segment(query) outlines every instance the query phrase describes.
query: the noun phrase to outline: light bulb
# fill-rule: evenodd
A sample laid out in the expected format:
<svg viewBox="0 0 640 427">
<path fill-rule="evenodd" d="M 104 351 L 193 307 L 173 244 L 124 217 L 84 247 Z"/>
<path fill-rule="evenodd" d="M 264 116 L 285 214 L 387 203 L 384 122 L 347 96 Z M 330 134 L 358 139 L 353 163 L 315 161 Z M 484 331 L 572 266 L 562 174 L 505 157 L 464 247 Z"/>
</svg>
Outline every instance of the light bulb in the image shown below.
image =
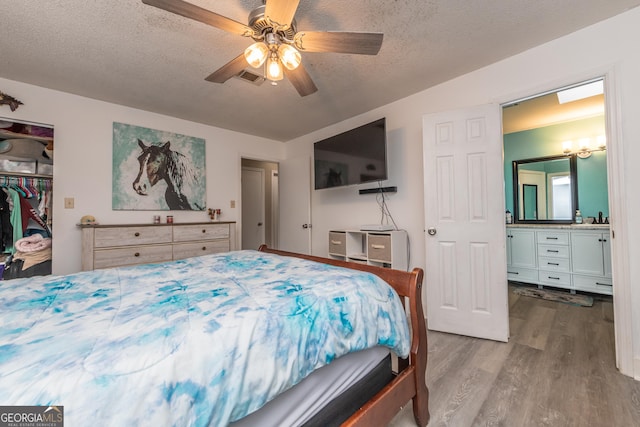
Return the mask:
<svg viewBox="0 0 640 427">
<path fill-rule="evenodd" d="M 268 56 L 269 50 L 265 44 L 261 42 L 256 42 L 247 48 L 244 53 L 245 58 L 250 65 L 255 68 L 260 67 L 264 63 Z"/>
<path fill-rule="evenodd" d="M 266 70 L 267 78 L 272 81 L 278 81 L 283 79 L 283 70 L 281 65 L 278 59 L 277 55 L 274 54 L 267 59 L 266 66 Z"/>
<path fill-rule="evenodd" d="M 572 148 L 572 141 L 568 140 L 563 142 L 562 143 L 562 148 L 564 153 L 567 154 L 571 152 Z"/>
<path fill-rule="evenodd" d="M 279 48 L 279 56 L 282 63 L 287 69 L 292 70 L 296 69 L 299 65 L 301 61 L 301 55 L 293 46 L 285 44 L 281 44 Z"/>
<path fill-rule="evenodd" d="M 587 151 L 589 150 L 590 140 L 589 138 L 581 138 L 579 141 L 579 147 L 581 151 Z"/>
<path fill-rule="evenodd" d="M 604 135 L 599 135 L 597 138 L 597 145 L 600 149 L 604 150 L 606 147 L 606 136 Z"/>
</svg>

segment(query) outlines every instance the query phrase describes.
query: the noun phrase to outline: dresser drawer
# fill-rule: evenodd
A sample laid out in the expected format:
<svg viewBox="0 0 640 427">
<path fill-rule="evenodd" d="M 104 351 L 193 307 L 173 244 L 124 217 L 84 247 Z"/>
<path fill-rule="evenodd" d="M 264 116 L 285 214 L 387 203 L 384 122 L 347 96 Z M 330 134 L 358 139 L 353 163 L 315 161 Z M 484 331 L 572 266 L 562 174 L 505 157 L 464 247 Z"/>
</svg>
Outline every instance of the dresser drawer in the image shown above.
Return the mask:
<svg viewBox="0 0 640 427">
<path fill-rule="evenodd" d="M 189 243 L 173 244 L 173 258 L 174 260 L 187 258 L 217 253 L 226 252 L 230 250 L 229 244 L 229 240 L 211 240 L 213 241 L 208 241 Z"/>
<path fill-rule="evenodd" d="M 608 278 L 595 276 L 577 275 L 573 275 L 573 280 L 574 288 L 578 290 L 600 293 L 605 294 L 612 295 L 612 279 Z"/>
<path fill-rule="evenodd" d="M 99 248 L 103 248 L 125 246 L 146 244 L 169 243 L 172 241 L 172 229 L 168 226 L 144 226 L 142 227 L 128 227 L 96 228 L 94 231 L 94 247 Z"/>
<path fill-rule="evenodd" d="M 346 233 L 336 232 L 329 232 L 329 254 L 339 255 L 346 256 Z"/>
<path fill-rule="evenodd" d="M 140 264 L 159 262 L 163 262 L 172 260 L 172 245 L 149 245 L 147 246 L 136 246 L 96 250 L 94 253 L 94 269 Z"/>
<path fill-rule="evenodd" d="M 543 270 L 552 271 L 570 272 L 570 263 L 568 258 L 539 257 L 539 268 Z"/>
<path fill-rule="evenodd" d="M 565 288 L 571 288 L 571 274 L 569 273 L 558 272 L 544 271 L 539 271 L 539 283 L 541 284 L 560 287 Z"/>
<path fill-rule="evenodd" d="M 229 224 L 204 224 L 200 225 L 173 225 L 173 242 L 183 242 L 216 239 L 229 239 Z"/>
<path fill-rule="evenodd" d="M 529 283 L 537 283 L 538 279 L 538 269 L 531 269 L 516 267 L 507 267 L 507 271 L 508 279 L 513 281 Z"/>
<path fill-rule="evenodd" d="M 391 263 L 391 236 L 387 235 L 379 235 L 369 234 L 367 241 L 367 256 L 369 260 L 381 262 Z"/>
<path fill-rule="evenodd" d="M 537 243 L 541 244 L 556 245 L 569 245 L 569 232 L 563 231 L 536 231 Z"/>
<path fill-rule="evenodd" d="M 541 257 L 564 258 L 569 258 L 569 246 L 553 245 L 542 245 L 538 244 L 538 256 Z"/>
</svg>

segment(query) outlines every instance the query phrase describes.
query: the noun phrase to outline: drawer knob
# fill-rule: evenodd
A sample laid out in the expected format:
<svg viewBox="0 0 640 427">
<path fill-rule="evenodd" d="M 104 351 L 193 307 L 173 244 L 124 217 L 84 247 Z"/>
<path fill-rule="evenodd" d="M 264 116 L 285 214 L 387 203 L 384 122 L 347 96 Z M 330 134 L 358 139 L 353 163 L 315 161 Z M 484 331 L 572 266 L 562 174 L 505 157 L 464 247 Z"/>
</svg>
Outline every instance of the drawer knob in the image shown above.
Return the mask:
<svg viewBox="0 0 640 427">
<path fill-rule="evenodd" d="M 137 237 L 141 236 L 140 235 L 140 233 L 139 232 L 135 232 L 134 236 Z"/>
<path fill-rule="evenodd" d="M 373 244 L 370 246 L 374 249 L 385 249 L 385 245 L 377 244 Z"/>
<path fill-rule="evenodd" d="M 135 257 L 139 257 L 140 255 L 139 251 L 138 253 L 137 251 L 134 255 Z"/>
<path fill-rule="evenodd" d="M 204 251 L 206 251 L 206 246 L 203 246 L 202 249 Z"/>
<path fill-rule="evenodd" d="M 202 233 L 206 233 L 206 229 L 202 229 Z"/>
</svg>

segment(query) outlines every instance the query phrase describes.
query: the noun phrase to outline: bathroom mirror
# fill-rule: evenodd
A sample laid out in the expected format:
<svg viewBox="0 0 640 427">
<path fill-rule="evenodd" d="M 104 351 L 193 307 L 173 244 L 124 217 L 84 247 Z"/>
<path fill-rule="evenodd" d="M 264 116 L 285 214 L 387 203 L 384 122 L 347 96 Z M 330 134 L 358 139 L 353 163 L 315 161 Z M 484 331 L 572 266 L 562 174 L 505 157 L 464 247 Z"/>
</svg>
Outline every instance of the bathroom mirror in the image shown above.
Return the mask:
<svg viewBox="0 0 640 427">
<path fill-rule="evenodd" d="M 575 155 L 554 156 L 513 161 L 513 183 L 515 204 L 514 222 L 519 223 L 572 223 L 574 216 L 574 211 L 578 209 L 577 196 L 577 164 Z"/>
</svg>

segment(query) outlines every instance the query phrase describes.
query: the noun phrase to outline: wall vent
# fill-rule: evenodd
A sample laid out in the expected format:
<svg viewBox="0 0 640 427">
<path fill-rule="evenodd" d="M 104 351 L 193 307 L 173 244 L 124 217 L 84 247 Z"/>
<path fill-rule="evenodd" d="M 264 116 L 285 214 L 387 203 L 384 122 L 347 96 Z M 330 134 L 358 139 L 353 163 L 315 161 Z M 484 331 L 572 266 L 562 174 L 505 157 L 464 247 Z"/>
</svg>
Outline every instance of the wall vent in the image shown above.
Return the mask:
<svg viewBox="0 0 640 427">
<path fill-rule="evenodd" d="M 264 77 L 251 72 L 246 70 L 242 70 L 236 77 L 243 80 L 253 84 L 256 85 L 260 85 L 265 81 Z"/>
</svg>

